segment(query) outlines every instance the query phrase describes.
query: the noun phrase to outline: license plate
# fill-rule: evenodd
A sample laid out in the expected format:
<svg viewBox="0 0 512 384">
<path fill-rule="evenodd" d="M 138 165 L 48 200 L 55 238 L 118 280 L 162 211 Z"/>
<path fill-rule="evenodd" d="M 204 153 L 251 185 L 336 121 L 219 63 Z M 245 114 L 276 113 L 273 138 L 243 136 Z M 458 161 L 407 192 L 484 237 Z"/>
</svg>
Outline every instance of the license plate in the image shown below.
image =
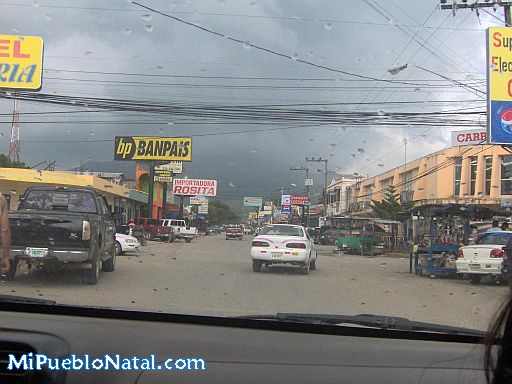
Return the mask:
<svg viewBox="0 0 512 384">
<path fill-rule="evenodd" d="M 47 255 L 48 255 L 48 248 L 33 248 L 29 247 L 25 249 L 25 254 L 29 255 L 31 257 L 43 257 Z"/>
<path fill-rule="evenodd" d="M 274 252 L 271 253 L 272 258 L 278 258 L 282 257 L 282 253 Z"/>
<path fill-rule="evenodd" d="M 476 270 L 476 269 L 480 269 L 480 264 L 469 264 L 469 269 Z"/>
</svg>

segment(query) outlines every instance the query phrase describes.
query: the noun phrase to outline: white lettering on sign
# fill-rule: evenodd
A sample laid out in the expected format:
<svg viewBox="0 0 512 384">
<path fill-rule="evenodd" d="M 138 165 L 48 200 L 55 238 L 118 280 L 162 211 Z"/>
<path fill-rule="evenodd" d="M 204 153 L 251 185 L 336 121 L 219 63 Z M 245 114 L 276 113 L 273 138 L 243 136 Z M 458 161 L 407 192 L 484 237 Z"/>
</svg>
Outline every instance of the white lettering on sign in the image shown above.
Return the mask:
<svg viewBox="0 0 512 384">
<path fill-rule="evenodd" d="M 485 144 L 487 140 L 487 131 L 478 129 L 480 130 L 452 131 L 452 146 L 472 145 Z"/>
</svg>

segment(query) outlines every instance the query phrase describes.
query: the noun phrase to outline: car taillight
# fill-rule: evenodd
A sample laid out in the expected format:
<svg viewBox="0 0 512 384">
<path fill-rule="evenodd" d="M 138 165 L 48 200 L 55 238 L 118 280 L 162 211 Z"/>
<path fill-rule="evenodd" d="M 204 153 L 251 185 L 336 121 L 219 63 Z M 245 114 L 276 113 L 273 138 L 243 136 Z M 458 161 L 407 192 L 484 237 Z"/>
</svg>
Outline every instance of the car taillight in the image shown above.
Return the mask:
<svg viewBox="0 0 512 384">
<path fill-rule="evenodd" d="M 257 247 L 269 247 L 269 243 L 261 241 L 253 241 L 252 244 L 252 246 Z"/>
<path fill-rule="evenodd" d="M 490 257 L 493 258 L 502 258 L 504 254 L 504 251 L 501 249 L 493 249 L 490 253 Z"/>
<path fill-rule="evenodd" d="M 306 248 L 306 244 L 302 243 L 289 243 L 285 246 L 288 248 L 297 248 L 304 249 Z"/>
<path fill-rule="evenodd" d="M 462 249 L 459 249 L 456 253 L 457 258 L 464 258 L 464 254 Z"/>
<path fill-rule="evenodd" d="M 82 240 L 90 240 L 91 234 L 90 222 L 85 220 L 83 221 L 82 232 Z"/>
</svg>

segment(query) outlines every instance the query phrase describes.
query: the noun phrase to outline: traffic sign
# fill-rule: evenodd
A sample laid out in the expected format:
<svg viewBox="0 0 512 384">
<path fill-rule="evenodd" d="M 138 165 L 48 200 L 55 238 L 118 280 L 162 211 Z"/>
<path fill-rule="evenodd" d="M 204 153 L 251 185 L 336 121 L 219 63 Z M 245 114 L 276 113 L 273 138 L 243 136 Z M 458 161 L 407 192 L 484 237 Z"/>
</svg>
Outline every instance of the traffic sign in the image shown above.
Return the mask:
<svg viewBox="0 0 512 384">
<path fill-rule="evenodd" d="M 305 179 L 305 186 L 313 186 L 313 179 Z"/>
</svg>

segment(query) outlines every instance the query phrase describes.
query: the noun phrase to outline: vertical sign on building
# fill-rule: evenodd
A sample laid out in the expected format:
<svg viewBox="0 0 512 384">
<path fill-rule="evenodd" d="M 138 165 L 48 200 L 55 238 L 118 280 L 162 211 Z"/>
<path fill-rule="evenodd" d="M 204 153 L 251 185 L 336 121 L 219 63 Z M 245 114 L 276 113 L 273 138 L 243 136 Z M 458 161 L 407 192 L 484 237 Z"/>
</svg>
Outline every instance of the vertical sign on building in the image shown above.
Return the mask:
<svg viewBox="0 0 512 384">
<path fill-rule="evenodd" d="M 512 28 L 502 27 L 490 27 L 487 31 L 487 116 L 488 133 L 486 141 L 490 144 L 512 144 Z"/>
</svg>

